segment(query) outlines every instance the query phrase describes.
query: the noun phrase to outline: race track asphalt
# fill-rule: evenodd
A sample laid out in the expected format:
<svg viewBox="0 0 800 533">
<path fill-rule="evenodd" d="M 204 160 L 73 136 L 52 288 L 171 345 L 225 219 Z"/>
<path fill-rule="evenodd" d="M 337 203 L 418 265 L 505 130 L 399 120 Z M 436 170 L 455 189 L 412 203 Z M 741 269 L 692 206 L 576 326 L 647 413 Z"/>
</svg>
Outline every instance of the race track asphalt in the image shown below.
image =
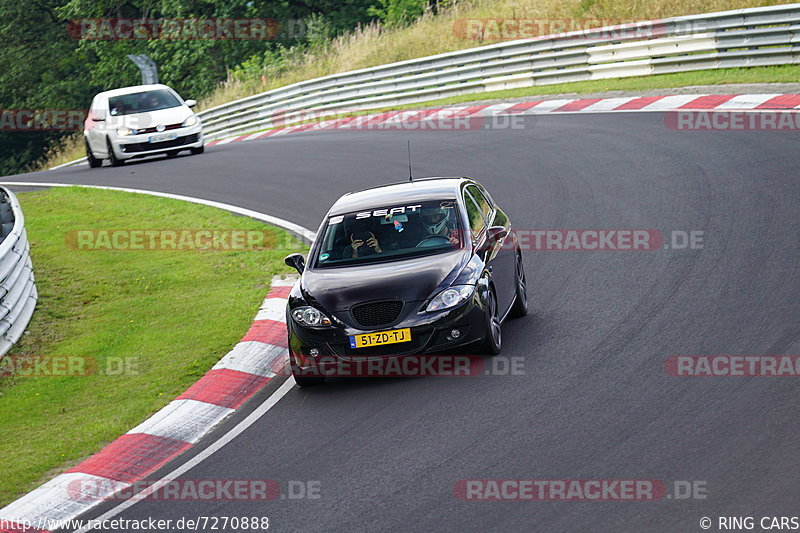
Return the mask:
<svg viewBox="0 0 800 533">
<path fill-rule="evenodd" d="M 264 479 L 320 482 L 320 499 L 199 502 L 141 502 L 120 514 L 121 518 L 221 516 L 269 516 L 272 531 L 506 531 L 591 532 L 700 531 L 699 518 L 725 516 L 798 516 L 800 465 L 800 383 L 797 378 L 678 378 L 665 373 L 664 360 L 673 355 L 800 355 L 800 282 L 798 228 L 800 221 L 800 152 L 796 132 L 689 132 L 668 130 L 660 113 L 619 113 L 527 117 L 523 129 L 460 131 L 351 131 L 307 133 L 209 147 L 205 154 L 92 169 L 84 166 L 8 178 L 13 180 L 97 184 L 158 190 L 225 202 L 278 216 L 315 230 L 331 202 L 347 191 L 406 178 L 406 138 L 412 141 L 415 176 L 466 175 L 482 181 L 519 229 L 648 229 L 704 232 L 703 249 L 638 251 L 525 251 L 531 315 L 505 323 L 503 357 L 524 357 L 524 375 L 457 378 L 339 380 L 314 389 L 294 389 L 252 427 L 185 475 L 189 479 Z M 465 479 L 648 479 L 704 482 L 707 498 L 648 502 L 465 502 L 453 496 L 455 482 Z M 268 388 L 197 446 L 197 451 L 239 421 L 269 394 Z M 112 506 L 105 504 L 87 515 L 95 517 Z"/>
</svg>

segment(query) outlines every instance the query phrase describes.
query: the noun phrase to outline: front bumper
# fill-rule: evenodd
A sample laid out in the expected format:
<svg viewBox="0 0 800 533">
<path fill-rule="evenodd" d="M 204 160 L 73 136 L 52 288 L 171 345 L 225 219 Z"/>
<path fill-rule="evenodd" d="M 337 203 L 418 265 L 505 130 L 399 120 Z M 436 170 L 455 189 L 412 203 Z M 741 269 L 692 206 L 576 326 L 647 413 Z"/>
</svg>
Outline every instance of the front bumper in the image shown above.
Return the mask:
<svg viewBox="0 0 800 533">
<path fill-rule="evenodd" d="M 486 324 L 486 312 L 479 299 L 475 297 L 468 302 L 454 309 L 434 314 L 420 313 L 391 327 L 362 330 L 345 327 L 322 329 L 307 328 L 295 322 L 287 311 L 287 322 L 289 341 L 290 363 L 295 374 L 336 376 L 336 371 L 344 368 L 349 364 L 356 364 L 361 362 L 430 354 L 445 353 L 484 340 Z M 411 328 L 411 341 L 402 343 L 362 348 L 350 348 L 350 335 L 403 328 Z M 456 339 L 452 335 L 452 331 L 457 329 L 460 333 Z"/>
<path fill-rule="evenodd" d="M 169 130 L 169 133 L 175 133 L 177 137 L 173 140 L 149 143 L 148 140 L 152 133 L 126 136 L 112 136 L 110 140 L 116 156 L 120 160 L 161 154 L 177 150 L 187 150 L 191 148 L 199 148 L 203 146 L 204 142 L 202 127 L 199 123 L 193 126 Z"/>
</svg>

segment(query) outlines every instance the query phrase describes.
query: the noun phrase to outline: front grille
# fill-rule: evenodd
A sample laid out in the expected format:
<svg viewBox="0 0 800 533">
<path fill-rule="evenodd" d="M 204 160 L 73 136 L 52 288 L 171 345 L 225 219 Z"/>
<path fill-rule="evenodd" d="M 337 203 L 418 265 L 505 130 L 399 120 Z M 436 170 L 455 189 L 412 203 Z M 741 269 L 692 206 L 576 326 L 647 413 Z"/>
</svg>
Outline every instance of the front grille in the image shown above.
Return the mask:
<svg viewBox="0 0 800 533">
<path fill-rule="evenodd" d="M 156 127 L 147 127 L 149 128 L 138 129 L 136 135 L 140 134 L 153 133 L 158 131 Z M 178 123 L 176 124 L 165 125 L 164 131 L 181 128 L 182 124 Z"/>
<path fill-rule="evenodd" d="M 122 144 L 122 151 L 126 153 L 132 153 L 149 151 L 172 148 L 194 143 L 198 141 L 198 135 L 197 133 L 178 138 L 173 140 L 154 143 L 140 143 Z"/>
<path fill-rule="evenodd" d="M 352 308 L 353 317 L 358 324 L 363 327 L 373 327 L 391 324 L 399 318 L 403 307 L 403 302 L 399 300 L 391 300 L 357 305 Z"/>
</svg>

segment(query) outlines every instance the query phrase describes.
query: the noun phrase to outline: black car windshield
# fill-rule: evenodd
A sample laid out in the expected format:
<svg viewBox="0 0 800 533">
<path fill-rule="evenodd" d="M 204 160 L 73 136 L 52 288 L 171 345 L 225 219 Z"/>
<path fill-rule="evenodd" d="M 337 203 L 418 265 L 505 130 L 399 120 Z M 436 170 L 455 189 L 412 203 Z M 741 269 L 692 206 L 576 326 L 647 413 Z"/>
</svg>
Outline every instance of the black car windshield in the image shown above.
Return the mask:
<svg viewBox="0 0 800 533">
<path fill-rule="evenodd" d="M 175 96 L 169 91 L 165 89 L 154 90 L 109 97 L 109 111 L 112 116 L 127 115 L 148 112 L 181 106 L 181 104 Z"/>
<path fill-rule="evenodd" d="M 461 227 L 455 200 L 448 199 L 377 207 L 373 209 L 333 216 L 328 219 L 320 243 L 315 266 L 319 268 L 337 267 L 396 260 L 436 254 L 459 249 L 463 246 Z"/>
</svg>

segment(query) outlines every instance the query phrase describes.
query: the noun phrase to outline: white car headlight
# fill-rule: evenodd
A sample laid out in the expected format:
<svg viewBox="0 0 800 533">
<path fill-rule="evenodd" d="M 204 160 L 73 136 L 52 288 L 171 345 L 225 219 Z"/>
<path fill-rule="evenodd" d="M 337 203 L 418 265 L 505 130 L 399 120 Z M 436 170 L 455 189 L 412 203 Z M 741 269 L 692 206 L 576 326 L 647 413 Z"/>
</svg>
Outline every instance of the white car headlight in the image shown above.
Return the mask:
<svg viewBox="0 0 800 533">
<path fill-rule="evenodd" d="M 321 312 L 315 308 L 310 306 L 303 306 L 292 310 L 291 314 L 294 320 L 301 324 L 309 326 L 327 326 L 331 325 L 331 321 Z"/>
<path fill-rule="evenodd" d="M 425 310 L 429 312 L 437 311 L 454 307 L 464 302 L 471 297 L 475 289 L 475 285 L 454 285 L 436 295 L 430 302 Z"/>
<path fill-rule="evenodd" d="M 116 131 L 118 136 L 124 136 L 135 135 L 137 134 L 137 130 L 132 129 L 125 127 L 118 127 Z"/>
<path fill-rule="evenodd" d="M 192 115 L 186 119 L 181 125 L 181 127 L 188 127 L 197 124 L 198 120 L 197 116 L 196 115 Z"/>
</svg>

